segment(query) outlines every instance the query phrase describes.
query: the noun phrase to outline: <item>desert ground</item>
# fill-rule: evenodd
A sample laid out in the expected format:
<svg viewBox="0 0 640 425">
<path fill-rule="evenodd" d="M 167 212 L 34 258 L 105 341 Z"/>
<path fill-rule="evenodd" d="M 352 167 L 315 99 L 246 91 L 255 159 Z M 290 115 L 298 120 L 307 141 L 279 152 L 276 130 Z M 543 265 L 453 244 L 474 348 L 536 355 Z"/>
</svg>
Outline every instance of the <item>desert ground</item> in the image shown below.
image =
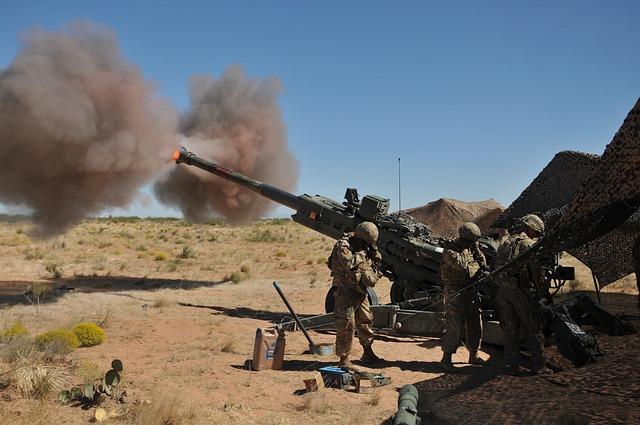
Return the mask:
<svg viewBox="0 0 640 425">
<path fill-rule="evenodd" d="M 318 357 L 305 353 L 308 344 L 300 332 L 287 334 L 284 371 L 249 371 L 244 363 L 252 356 L 255 328 L 270 326 L 290 316 L 270 283 L 277 280 L 300 315 L 321 314 L 331 278 L 325 262 L 334 241 L 287 220 L 265 220 L 241 227 L 217 222 L 195 225 L 176 219 L 107 218 L 88 220 L 59 237 L 43 240 L 31 238 L 29 221 L 5 216 L 0 223 L 0 331 L 20 321 L 32 336 L 55 328 L 70 328 L 81 322 L 95 322 L 107 331 L 104 343 L 46 359 L 36 356 L 34 360 L 15 358 L 7 341 L 0 344 L 0 422 L 10 424 L 83 424 L 93 421 L 96 407 L 83 408 L 58 402 L 56 384 L 35 395 L 22 392 L 15 370 L 22 361 L 39 361 L 59 375 L 63 389 L 82 384 L 90 376 L 108 371 L 113 358 L 123 360 L 124 370 L 120 386 L 128 392 L 126 404 L 104 403 L 118 415 L 107 422 L 126 424 L 270 424 L 385 423 L 396 409 L 398 387 L 413 382 L 420 390 L 420 411 L 424 423 L 621 423 L 638 423 L 640 416 L 638 397 L 640 382 L 638 337 L 596 336 L 606 355 L 598 362 L 576 370 L 551 347 L 548 352 L 558 371 L 549 377 L 513 377 L 502 374 L 500 348 L 486 347 L 482 357 L 490 360 L 489 368 L 464 365 L 467 352 L 461 347 L 454 358 L 462 372 L 443 376 L 436 364 L 441 354 L 438 338 L 381 336 L 373 348 L 389 362 L 377 371 L 391 377 L 392 384 L 362 393 L 329 389 L 305 394 L 303 380 L 311 378 L 320 366 L 336 364 L 337 357 Z M 628 314 L 635 325 L 639 325 L 634 275 L 612 285 L 603 296 L 604 304 L 614 312 Z M 566 288 L 566 292 L 592 289 L 589 271 L 579 264 L 578 280 Z M 381 303 L 389 302 L 389 282 L 385 280 L 376 287 Z M 40 303 L 23 295 L 29 289 L 46 289 Z M 312 333 L 317 342 L 333 342 L 334 336 L 329 333 Z"/>
</svg>

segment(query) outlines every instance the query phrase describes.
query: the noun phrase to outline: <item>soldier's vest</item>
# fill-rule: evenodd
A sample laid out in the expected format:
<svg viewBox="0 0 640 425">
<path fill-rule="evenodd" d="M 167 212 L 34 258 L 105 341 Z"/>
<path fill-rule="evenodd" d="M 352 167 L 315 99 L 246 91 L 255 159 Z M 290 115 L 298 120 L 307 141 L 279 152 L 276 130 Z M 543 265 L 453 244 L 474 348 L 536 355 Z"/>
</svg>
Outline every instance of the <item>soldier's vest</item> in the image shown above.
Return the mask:
<svg viewBox="0 0 640 425">
<path fill-rule="evenodd" d="M 496 258 L 496 268 L 512 260 L 530 247 L 533 241 L 525 234 L 514 235 L 506 239 L 498 248 Z M 502 275 L 494 280 L 500 286 L 508 288 L 517 288 L 525 286 L 530 279 L 525 266 L 519 270 L 513 271 Z"/>
<path fill-rule="evenodd" d="M 448 255 L 446 251 L 445 251 L 441 265 L 441 280 L 443 284 L 448 285 L 462 286 L 468 283 L 470 277 L 471 277 L 469 267 L 475 264 L 476 267 L 470 267 L 476 270 L 471 274 L 475 274 L 477 270 L 477 263 L 476 263 L 472 253 L 469 249 L 465 248 L 458 254 L 463 257 L 462 260 L 465 266 L 461 268 L 457 261 L 447 261 Z"/>
</svg>

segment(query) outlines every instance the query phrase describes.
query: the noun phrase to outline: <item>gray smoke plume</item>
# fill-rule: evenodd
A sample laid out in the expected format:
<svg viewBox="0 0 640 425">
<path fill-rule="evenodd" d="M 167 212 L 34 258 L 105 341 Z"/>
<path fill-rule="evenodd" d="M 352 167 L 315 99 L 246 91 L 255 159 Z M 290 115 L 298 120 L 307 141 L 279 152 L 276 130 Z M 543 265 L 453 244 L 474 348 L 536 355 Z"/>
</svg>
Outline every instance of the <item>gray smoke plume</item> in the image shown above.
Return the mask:
<svg viewBox="0 0 640 425">
<path fill-rule="evenodd" d="M 294 191 L 298 176 L 298 165 L 287 145 L 286 130 L 277 101 L 281 88 L 280 82 L 274 78 L 262 80 L 247 78 L 240 66 L 230 66 L 217 81 L 209 76 L 196 76 L 191 79 L 191 106 L 181 120 L 180 131 L 185 137 L 182 142 L 190 150 L 225 167 L 289 191 Z M 240 222 L 261 217 L 274 206 L 271 202 L 232 183 L 193 167 L 179 166 L 155 184 L 155 194 L 162 203 L 180 208 L 187 219 L 194 221 L 202 221 L 211 216 L 221 214 L 231 222 Z"/>
<path fill-rule="evenodd" d="M 44 236 L 60 232 L 84 218 L 108 208 L 128 206 L 136 196 L 140 186 L 150 181 L 165 166 L 173 148 L 177 145 L 175 134 L 177 116 L 172 107 L 157 98 L 137 67 L 126 61 L 121 55 L 115 37 L 109 30 L 84 23 L 72 25 L 59 32 L 31 31 L 23 41 L 21 50 L 12 63 L 0 75 L 0 202 L 32 208 L 37 233 Z"/>
</svg>

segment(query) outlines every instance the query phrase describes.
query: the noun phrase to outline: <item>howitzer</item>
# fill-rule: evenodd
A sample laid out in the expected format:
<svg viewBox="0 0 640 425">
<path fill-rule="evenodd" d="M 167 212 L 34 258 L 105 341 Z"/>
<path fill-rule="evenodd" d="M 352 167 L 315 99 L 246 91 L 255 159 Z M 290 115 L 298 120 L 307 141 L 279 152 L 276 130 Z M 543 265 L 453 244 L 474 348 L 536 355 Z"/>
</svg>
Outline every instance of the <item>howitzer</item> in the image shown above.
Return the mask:
<svg viewBox="0 0 640 425">
<path fill-rule="evenodd" d="M 439 269 L 444 240 L 433 236 L 429 227 L 416 221 L 408 215 L 398 213 L 389 214 L 389 200 L 381 197 L 370 195 L 365 196 L 360 200 L 356 189 L 348 188 L 345 195 L 346 201 L 341 203 L 323 196 L 303 194 L 298 196 L 224 168 L 200 157 L 184 148 L 180 148 L 173 156 L 177 164 L 183 163 L 197 167 L 255 192 L 279 204 L 287 206 L 296 212 L 290 217 L 296 222 L 334 239 L 338 239 L 364 221 L 374 222 L 379 230 L 378 248 L 382 256 L 381 272 L 393 282 L 391 289 L 391 301 L 395 303 L 408 299 L 420 298 L 439 299 L 441 292 Z M 480 244 L 485 255 L 490 259 L 495 257 L 496 244 L 490 238 L 483 238 Z M 333 311 L 333 287 L 327 295 L 325 306 L 326 311 Z M 375 292 L 370 291 L 369 296 L 373 304 L 377 303 Z"/>
</svg>

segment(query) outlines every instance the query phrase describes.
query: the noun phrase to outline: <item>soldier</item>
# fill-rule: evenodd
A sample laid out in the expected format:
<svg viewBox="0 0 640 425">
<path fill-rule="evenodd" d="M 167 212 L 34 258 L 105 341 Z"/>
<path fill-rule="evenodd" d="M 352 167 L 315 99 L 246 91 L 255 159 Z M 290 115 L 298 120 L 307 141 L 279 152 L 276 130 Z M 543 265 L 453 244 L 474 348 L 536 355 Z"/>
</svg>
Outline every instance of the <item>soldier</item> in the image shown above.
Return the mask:
<svg viewBox="0 0 640 425">
<path fill-rule="evenodd" d="M 382 361 L 373 351 L 371 347 L 374 338 L 374 334 L 371 327 L 373 319 L 368 300 L 366 288 L 374 286 L 380 278 L 379 265 L 381 260 L 381 256 L 376 246 L 378 235 L 378 228 L 372 222 L 364 222 L 357 225 L 354 233 L 347 233 L 335 244 L 328 263 L 332 273 L 334 286 L 336 286 L 334 315 L 337 332 L 336 337 L 336 353 L 340 358 L 340 366 L 351 371 L 355 368 L 349 359 L 355 330 L 364 351 L 361 361 L 365 364 L 370 364 Z"/>
<path fill-rule="evenodd" d="M 544 292 L 542 274 L 539 264 L 529 263 L 519 270 L 513 271 L 496 278 L 498 289 L 496 301 L 505 338 L 504 355 L 506 365 L 512 375 L 518 375 L 522 373 L 519 356 L 520 334 L 525 333 L 532 359 L 532 372 L 537 373 L 545 373 L 549 371 L 545 366 L 544 350 L 542 330 L 542 322 L 537 302 Z M 496 267 L 503 265 L 531 247 L 544 232 L 544 222 L 536 215 L 530 214 L 521 218 L 521 228 L 502 243 L 498 249 L 496 261 Z"/>
<path fill-rule="evenodd" d="M 484 365 L 485 361 L 478 357 L 482 334 L 482 328 L 480 312 L 480 301 L 477 291 L 473 288 L 467 288 L 481 268 L 486 266 L 486 259 L 480 250 L 477 242 L 481 235 L 481 231 L 475 223 L 466 222 L 459 229 L 459 237 L 443 253 L 441 265 L 441 278 L 444 285 L 444 307 L 446 327 L 442 343 L 443 356 L 440 365 L 443 370 L 451 372 L 457 371 L 450 360 L 460 344 L 463 330 L 466 334 L 466 345 L 469 351 L 469 364 Z"/>
</svg>

